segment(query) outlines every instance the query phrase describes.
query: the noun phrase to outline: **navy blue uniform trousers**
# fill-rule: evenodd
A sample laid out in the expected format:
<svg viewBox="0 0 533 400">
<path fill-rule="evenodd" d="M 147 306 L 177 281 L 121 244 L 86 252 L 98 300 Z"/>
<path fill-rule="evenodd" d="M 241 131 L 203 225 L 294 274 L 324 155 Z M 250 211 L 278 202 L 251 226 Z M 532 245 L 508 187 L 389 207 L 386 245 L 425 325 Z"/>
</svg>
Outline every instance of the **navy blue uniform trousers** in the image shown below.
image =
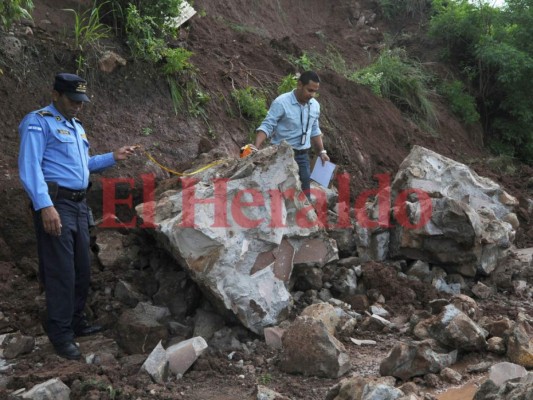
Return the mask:
<svg viewBox="0 0 533 400">
<path fill-rule="evenodd" d="M 84 310 L 88 294 L 90 279 L 90 238 L 88 224 L 88 208 L 85 200 L 78 202 L 62 199 L 58 199 L 53 202 L 56 209 L 60 216 L 62 227 L 60 236 L 53 236 L 45 233 L 40 212 L 34 212 L 34 220 L 36 232 L 39 261 L 39 273 L 41 282 L 44 286 L 46 299 L 47 315 L 46 328 L 49 339 L 54 345 L 74 340 L 74 330 L 84 317 Z"/>
</svg>

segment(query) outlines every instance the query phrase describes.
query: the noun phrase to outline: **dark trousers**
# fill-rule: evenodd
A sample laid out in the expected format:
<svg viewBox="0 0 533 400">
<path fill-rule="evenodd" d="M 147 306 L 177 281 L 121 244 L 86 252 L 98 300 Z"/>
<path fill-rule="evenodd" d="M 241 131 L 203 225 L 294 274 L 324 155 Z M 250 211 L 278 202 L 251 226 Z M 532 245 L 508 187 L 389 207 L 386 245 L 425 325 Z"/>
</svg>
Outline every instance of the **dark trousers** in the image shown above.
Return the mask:
<svg viewBox="0 0 533 400">
<path fill-rule="evenodd" d="M 295 154 L 294 158 L 299 167 L 299 175 L 301 183 L 302 190 L 308 198 L 310 194 L 310 176 L 311 174 L 309 157 L 307 152 L 299 154 Z"/>
<path fill-rule="evenodd" d="M 75 327 L 84 318 L 84 310 L 88 294 L 90 279 L 90 259 L 88 217 L 88 208 L 85 200 L 78 202 L 62 199 L 57 199 L 54 205 L 61 218 L 61 236 L 51 236 L 44 231 L 40 212 L 34 212 L 34 220 L 36 232 L 39 261 L 39 273 L 41 282 L 44 286 L 46 298 L 47 315 L 46 328 L 49 339 L 54 344 L 73 340 Z"/>
</svg>

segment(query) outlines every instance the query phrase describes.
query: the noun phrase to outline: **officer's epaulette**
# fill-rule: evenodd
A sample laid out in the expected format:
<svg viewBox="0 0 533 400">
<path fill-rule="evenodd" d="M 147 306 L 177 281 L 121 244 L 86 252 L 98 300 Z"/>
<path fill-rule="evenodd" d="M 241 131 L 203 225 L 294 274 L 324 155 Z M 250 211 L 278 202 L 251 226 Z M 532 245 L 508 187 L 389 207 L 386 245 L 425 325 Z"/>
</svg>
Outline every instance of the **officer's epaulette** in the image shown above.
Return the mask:
<svg viewBox="0 0 533 400">
<path fill-rule="evenodd" d="M 43 117 L 49 116 L 53 117 L 53 114 L 50 112 L 45 110 L 41 110 L 36 112 L 37 114 Z"/>
</svg>

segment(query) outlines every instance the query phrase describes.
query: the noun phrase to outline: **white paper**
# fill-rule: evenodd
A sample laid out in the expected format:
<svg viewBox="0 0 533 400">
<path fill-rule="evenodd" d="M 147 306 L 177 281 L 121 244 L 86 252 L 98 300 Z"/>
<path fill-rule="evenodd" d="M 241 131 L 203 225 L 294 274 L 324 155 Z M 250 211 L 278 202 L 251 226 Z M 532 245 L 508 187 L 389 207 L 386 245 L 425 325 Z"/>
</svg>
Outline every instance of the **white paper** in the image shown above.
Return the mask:
<svg viewBox="0 0 533 400">
<path fill-rule="evenodd" d="M 321 185 L 327 188 L 333 176 L 334 171 L 337 165 L 330 162 L 331 161 L 326 161 L 324 165 L 320 159 L 317 159 L 314 166 L 313 170 L 311 174 L 311 179 Z"/>
<path fill-rule="evenodd" d="M 187 21 L 189 19 L 196 14 L 196 12 L 192 6 L 186 1 L 182 1 L 180 5 L 180 11 L 179 16 L 170 20 L 169 23 L 172 27 L 177 28 Z"/>
</svg>

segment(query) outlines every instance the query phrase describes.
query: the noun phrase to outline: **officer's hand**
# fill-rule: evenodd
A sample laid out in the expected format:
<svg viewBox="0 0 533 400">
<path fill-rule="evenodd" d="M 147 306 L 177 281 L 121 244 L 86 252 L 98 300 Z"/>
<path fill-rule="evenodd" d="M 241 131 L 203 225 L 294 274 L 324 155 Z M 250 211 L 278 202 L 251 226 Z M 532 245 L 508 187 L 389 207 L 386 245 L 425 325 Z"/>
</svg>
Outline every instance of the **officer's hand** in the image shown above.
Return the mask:
<svg viewBox="0 0 533 400">
<path fill-rule="evenodd" d="M 139 148 L 141 146 L 136 145 L 134 146 L 124 146 L 113 152 L 114 159 L 117 161 L 126 159 L 135 153 L 135 150 Z"/>
<path fill-rule="evenodd" d="M 322 165 L 325 165 L 326 161 L 330 161 L 330 160 L 329 156 L 325 153 L 321 153 L 323 154 L 320 154 L 320 158 L 322 162 Z"/>
<path fill-rule="evenodd" d="M 44 229 L 47 234 L 54 236 L 60 236 L 62 227 L 60 217 L 55 207 L 52 206 L 41 209 L 41 216 L 43 224 Z"/>
</svg>

